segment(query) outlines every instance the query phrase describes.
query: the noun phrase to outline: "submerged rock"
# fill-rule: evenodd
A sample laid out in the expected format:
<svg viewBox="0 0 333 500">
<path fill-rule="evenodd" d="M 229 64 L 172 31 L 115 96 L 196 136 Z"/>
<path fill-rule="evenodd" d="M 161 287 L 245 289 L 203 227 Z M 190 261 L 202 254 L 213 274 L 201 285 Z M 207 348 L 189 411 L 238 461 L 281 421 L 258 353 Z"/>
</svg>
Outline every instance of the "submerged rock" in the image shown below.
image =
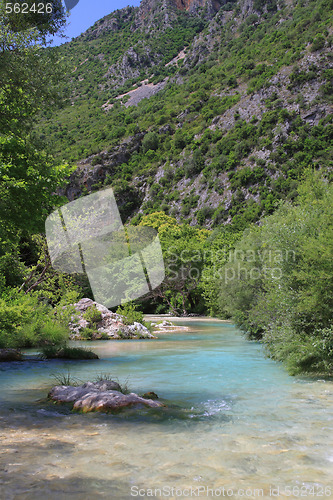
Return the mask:
<svg viewBox="0 0 333 500">
<path fill-rule="evenodd" d="M 151 399 L 153 400 L 158 399 L 158 395 L 152 391 L 148 392 L 142 395 L 141 397 L 147 399 Z"/>
<path fill-rule="evenodd" d="M 10 348 L 6 348 L 4 349 L 0 349 L 0 362 L 3 361 L 18 361 L 22 360 L 22 354 L 20 350 Z"/>
<path fill-rule="evenodd" d="M 162 403 L 141 397 L 134 393 L 124 394 L 120 391 L 120 386 L 116 381 L 103 380 L 95 383 L 88 382 L 80 386 L 56 386 L 52 388 L 48 396 L 52 400 L 63 403 L 74 403 L 73 409 L 84 412 L 100 411 L 105 412 L 120 409 L 126 407 L 138 406 L 157 407 L 165 406 Z"/>
</svg>

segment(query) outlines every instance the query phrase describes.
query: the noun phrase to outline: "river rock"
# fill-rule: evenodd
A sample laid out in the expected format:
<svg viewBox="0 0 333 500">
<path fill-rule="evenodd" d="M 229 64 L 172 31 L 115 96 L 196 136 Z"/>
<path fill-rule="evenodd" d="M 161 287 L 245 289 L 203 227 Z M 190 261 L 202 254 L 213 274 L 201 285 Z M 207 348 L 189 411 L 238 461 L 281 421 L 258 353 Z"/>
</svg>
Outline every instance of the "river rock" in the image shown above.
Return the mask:
<svg viewBox="0 0 333 500">
<path fill-rule="evenodd" d="M 124 394 L 120 391 L 120 387 L 118 383 L 114 381 L 101 381 L 96 383 L 88 382 L 80 386 L 56 386 L 52 388 L 48 396 L 55 401 L 63 403 L 74 403 L 73 409 L 81 411 L 85 413 L 87 412 L 100 411 L 105 412 L 120 409 L 126 407 L 138 406 L 159 407 L 164 406 L 159 402 L 141 397 L 134 393 Z"/>
<path fill-rule="evenodd" d="M 153 400 L 158 399 L 158 395 L 152 391 L 148 392 L 142 395 L 141 397 L 147 399 L 151 399 Z"/>
<path fill-rule="evenodd" d="M 72 332 L 71 337 L 73 340 L 82 338 L 85 327 L 94 331 L 92 339 L 119 339 L 142 338 L 156 338 L 145 326 L 135 321 L 133 325 L 125 325 L 123 317 L 121 315 L 114 313 L 104 306 L 88 298 L 84 298 L 74 304 L 76 312 L 72 317 L 68 327 Z M 101 320 L 97 323 L 92 324 L 87 321 L 85 314 L 90 307 L 95 306 L 97 310 L 101 313 Z"/>
<path fill-rule="evenodd" d="M 22 354 L 20 350 L 9 348 L 5 348 L 7 349 L 0 349 L 0 362 L 3 361 L 18 361 L 22 360 Z"/>
<path fill-rule="evenodd" d="M 172 322 L 167 320 L 163 320 L 162 322 L 156 323 L 152 323 L 155 332 L 172 332 L 189 331 L 190 329 L 189 327 L 178 325 L 173 324 Z"/>
</svg>

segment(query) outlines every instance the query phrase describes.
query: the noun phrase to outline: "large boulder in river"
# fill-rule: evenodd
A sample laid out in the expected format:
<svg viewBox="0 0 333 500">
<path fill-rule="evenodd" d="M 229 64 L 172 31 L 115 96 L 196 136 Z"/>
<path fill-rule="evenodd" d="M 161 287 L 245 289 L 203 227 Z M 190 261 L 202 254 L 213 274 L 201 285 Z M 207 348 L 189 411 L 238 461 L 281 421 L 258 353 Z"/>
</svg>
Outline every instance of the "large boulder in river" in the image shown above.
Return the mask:
<svg viewBox="0 0 333 500">
<path fill-rule="evenodd" d="M 52 388 L 48 397 L 55 401 L 65 403 L 74 403 L 73 409 L 84 412 L 100 411 L 105 412 L 120 409 L 126 407 L 138 406 L 155 407 L 160 407 L 164 405 L 154 400 L 141 397 L 134 393 L 124 394 L 120 391 L 121 388 L 117 382 L 104 380 L 96 383 L 88 382 L 80 386 L 56 386 Z"/>
<path fill-rule="evenodd" d="M 143 324 L 135 322 L 131 325 L 126 325 L 122 316 L 112 312 L 104 306 L 88 298 L 84 298 L 74 304 L 75 312 L 72 316 L 69 326 L 72 333 L 71 337 L 73 340 L 77 339 L 86 338 L 85 333 L 89 331 L 92 339 L 119 339 L 142 338 L 155 338 Z M 93 311 L 97 312 L 94 319 L 94 314 L 88 314 Z"/>
</svg>

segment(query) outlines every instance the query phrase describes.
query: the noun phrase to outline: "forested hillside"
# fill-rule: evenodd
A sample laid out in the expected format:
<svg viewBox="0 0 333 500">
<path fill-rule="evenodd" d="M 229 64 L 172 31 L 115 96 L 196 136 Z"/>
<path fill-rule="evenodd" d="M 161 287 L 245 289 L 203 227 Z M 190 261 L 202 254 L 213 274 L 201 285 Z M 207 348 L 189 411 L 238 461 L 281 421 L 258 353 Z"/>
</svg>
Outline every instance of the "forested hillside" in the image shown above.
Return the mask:
<svg viewBox="0 0 333 500">
<path fill-rule="evenodd" d="M 64 335 L 63 305 L 92 293 L 85 275 L 64 275 L 52 269 L 44 234 L 44 220 L 55 207 L 111 185 L 124 223 L 154 227 L 159 233 L 166 269 L 165 281 L 151 293 L 139 300 L 137 306 L 148 312 L 199 313 L 231 318 L 252 337 L 264 340 L 271 356 L 287 362 L 291 372 L 333 373 L 332 309 L 332 155 L 332 0 L 307 1 L 241 0 L 226 3 L 193 1 L 185 4 L 171 1 L 157 2 L 146 0 L 137 8 L 128 7 L 108 15 L 77 38 L 56 48 L 45 47 L 45 35 L 57 31 L 64 19 L 60 15 L 59 26 L 39 25 L 39 30 L 17 24 L 17 18 L 0 13 L 4 29 L 0 35 L 1 107 L 0 154 L 1 195 L 0 208 L 0 346 L 32 346 L 45 341 L 56 344 Z"/>
<path fill-rule="evenodd" d="M 162 209 L 167 214 L 209 227 L 232 221 L 242 227 L 274 211 L 276 202 L 281 199 L 293 200 L 297 194 L 297 185 L 305 169 L 310 166 L 326 169 L 330 166 L 329 146 L 331 137 L 332 73 L 331 45 L 332 37 L 331 15 L 332 7 L 329 1 L 284 3 L 242 1 L 225 4 L 210 21 L 200 9 L 191 14 L 168 5 L 168 24 L 156 5 L 156 16 L 141 23 L 143 7 L 122 9 L 102 20 L 78 38 L 56 50 L 66 62 L 68 70 L 65 86 L 68 102 L 60 112 L 43 111 L 42 139 L 49 142 L 58 155 L 78 167 L 65 192 L 70 199 L 106 185 L 113 185 L 122 206 L 124 219 Z"/>
</svg>

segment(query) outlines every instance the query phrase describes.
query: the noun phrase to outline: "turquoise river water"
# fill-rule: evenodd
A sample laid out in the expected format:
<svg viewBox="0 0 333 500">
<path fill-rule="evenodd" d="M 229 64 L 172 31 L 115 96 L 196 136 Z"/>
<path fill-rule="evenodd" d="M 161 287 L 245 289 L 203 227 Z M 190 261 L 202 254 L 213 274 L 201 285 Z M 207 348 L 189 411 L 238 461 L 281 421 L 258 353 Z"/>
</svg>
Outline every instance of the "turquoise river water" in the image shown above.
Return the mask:
<svg viewBox="0 0 333 500">
<path fill-rule="evenodd" d="M 160 334 L 159 340 L 103 341 L 88 344 L 99 355 L 101 360 L 69 362 L 35 360 L 0 364 L 0 500 L 71 499 L 192 498 L 333 498 L 333 381 L 289 376 L 282 366 L 266 358 L 260 344 L 246 340 L 232 325 L 215 320 L 194 319 L 186 321 L 190 331 Z M 55 385 L 54 374 L 66 374 L 69 369 L 72 376 L 84 381 L 91 380 L 102 374 L 111 374 L 121 382 L 127 381 L 132 392 L 155 391 L 168 407 L 161 409 L 126 410 L 118 414 L 74 414 L 66 407 L 48 402 L 46 396 L 51 386 Z"/>
</svg>

